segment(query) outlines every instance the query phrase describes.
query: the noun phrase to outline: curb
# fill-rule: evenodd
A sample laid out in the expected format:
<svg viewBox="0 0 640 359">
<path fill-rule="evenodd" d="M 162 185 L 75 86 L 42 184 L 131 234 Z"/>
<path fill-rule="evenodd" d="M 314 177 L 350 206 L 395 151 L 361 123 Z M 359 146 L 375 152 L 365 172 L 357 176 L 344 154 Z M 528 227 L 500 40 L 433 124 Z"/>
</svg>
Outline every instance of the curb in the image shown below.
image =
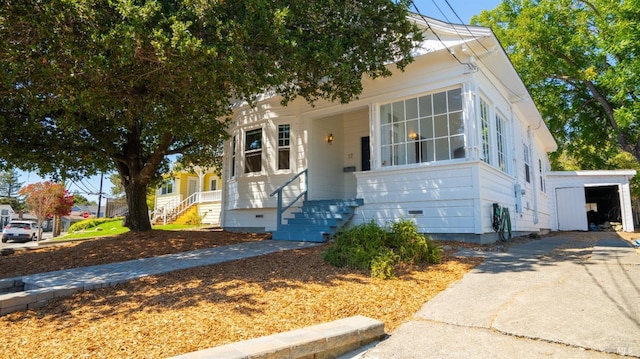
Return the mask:
<svg viewBox="0 0 640 359">
<path fill-rule="evenodd" d="M 351 317 L 287 332 L 238 342 L 193 352 L 173 357 L 169 359 L 255 359 L 278 358 L 302 358 L 309 359 L 334 358 L 381 339 L 385 336 L 383 322 L 362 316 Z"/>
</svg>

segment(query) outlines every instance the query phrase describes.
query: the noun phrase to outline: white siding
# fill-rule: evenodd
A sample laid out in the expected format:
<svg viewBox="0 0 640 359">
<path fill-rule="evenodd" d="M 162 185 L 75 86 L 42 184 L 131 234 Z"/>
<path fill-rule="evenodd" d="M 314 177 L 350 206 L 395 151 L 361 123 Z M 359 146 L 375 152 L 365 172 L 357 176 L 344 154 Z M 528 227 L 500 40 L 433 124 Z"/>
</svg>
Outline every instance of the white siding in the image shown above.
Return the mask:
<svg viewBox="0 0 640 359">
<path fill-rule="evenodd" d="M 342 198 L 344 193 L 344 183 L 342 180 L 342 174 L 343 162 L 342 158 L 344 145 L 347 140 L 342 129 L 343 127 L 343 119 L 341 115 L 334 116 L 312 120 L 310 128 L 309 149 L 307 154 L 310 165 L 309 172 L 309 199 Z M 327 135 L 332 134 L 334 139 L 330 145 L 327 141 Z"/>
<path fill-rule="evenodd" d="M 477 191 L 474 185 L 478 183 L 474 177 L 472 167 L 468 165 L 426 165 L 419 168 L 412 168 L 363 172 L 357 173 L 358 183 L 358 198 L 363 198 L 365 205 L 359 208 L 355 220 L 356 224 L 373 220 L 383 225 L 399 218 L 414 218 L 420 230 L 425 233 L 475 233 L 476 211 L 474 207 L 474 195 Z"/>
</svg>

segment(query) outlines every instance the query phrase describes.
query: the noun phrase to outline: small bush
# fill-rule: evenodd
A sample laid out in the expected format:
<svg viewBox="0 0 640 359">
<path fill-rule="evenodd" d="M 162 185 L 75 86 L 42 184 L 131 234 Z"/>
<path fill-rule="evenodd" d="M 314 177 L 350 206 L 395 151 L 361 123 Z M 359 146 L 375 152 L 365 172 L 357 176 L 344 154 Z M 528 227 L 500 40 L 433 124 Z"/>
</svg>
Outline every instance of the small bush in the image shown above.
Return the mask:
<svg viewBox="0 0 640 359">
<path fill-rule="evenodd" d="M 361 225 L 355 226 L 347 230 L 341 230 L 336 235 L 335 244 L 329 247 L 324 254 L 324 260 L 335 266 L 341 267 L 346 266 L 356 269 L 370 269 L 372 259 L 379 254 L 379 248 L 383 246 L 386 239 L 386 231 L 373 222 L 369 222 Z"/>
<path fill-rule="evenodd" d="M 200 225 L 202 224 L 203 216 L 200 216 L 198 212 L 196 211 L 192 211 L 192 212 L 185 216 L 184 221 L 185 224 L 190 225 Z"/>
<path fill-rule="evenodd" d="M 410 220 L 403 219 L 383 228 L 372 221 L 364 224 L 358 225 L 346 230 L 341 230 L 336 236 L 335 242 L 327 248 L 323 255 L 324 260 L 333 265 L 340 267 L 347 266 L 354 269 L 371 270 L 371 275 L 376 278 L 389 279 L 395 277 L 394 268 L 399 263 L 417 264 L 436 263 L 441 262 L 442 248 L 436 245 L 433 240 L 419 233 L 416 224 Z"/>
<path fill-rule="evenodd" d="M 67 233 L 72 233 L 96 227 L 104 223 L 115 221 L 122 221 L 124 217 L 118 217 L 116 218 L 101 218 L 97 219 L 95 218 L 83 220 L 75 223 L 70 226 Z"/>
<path fill-rule="evenodd" d="M 391 249 L 387 249 L 374 258 L 371 263 L 371 276 L 375 278 L 385 279 L 395 279 L 395 269 L 396 264 L 400 261 L 400 257 Z"/>
</svg>

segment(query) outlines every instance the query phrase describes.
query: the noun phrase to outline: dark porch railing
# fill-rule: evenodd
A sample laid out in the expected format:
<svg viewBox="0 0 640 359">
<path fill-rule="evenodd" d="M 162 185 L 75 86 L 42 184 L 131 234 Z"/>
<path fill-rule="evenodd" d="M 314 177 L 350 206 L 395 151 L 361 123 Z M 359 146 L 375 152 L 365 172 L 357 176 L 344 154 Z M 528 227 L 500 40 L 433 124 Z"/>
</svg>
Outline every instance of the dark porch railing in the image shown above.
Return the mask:
<svg viewBox="0 0 640 359">
<path fill-rule="evenodd" d="M 308 178 L 308 169 L 306 169 L 301 172 L 297 174 L 269 195 L 271 197 L 277 194 L 277 230 L 280 230 L 282 223 L 282 214 L 287 210 L 294 204 L 303 196 L 305 202 L 307 200 Z M 294 181 L 302 176 L 304 174 L 304 190 L 290 203 L 283 208 L 283 197 L 282 193 L 283 189 L 290 185 Z"/>
</svg>

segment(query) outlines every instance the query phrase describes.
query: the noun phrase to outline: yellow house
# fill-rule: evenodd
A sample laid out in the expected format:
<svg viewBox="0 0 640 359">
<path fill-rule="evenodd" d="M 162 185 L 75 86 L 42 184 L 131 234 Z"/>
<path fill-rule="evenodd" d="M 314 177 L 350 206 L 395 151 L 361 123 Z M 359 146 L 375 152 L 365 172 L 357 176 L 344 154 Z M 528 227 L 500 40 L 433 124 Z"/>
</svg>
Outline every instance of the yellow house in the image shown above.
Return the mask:
<svg viewBox="0 0 640 359">
<path fill-rule="evenodd" d="M 151 216 L 152 223 L 156 224 L 177 223 L 186 223 L 198 218 L 200 223 L 218 225 L 220 221 L 222 198 L 221 194 L 222 180 L 216 173 L 214 168 L 209 169 L 197 168 L 193 172 L 181 171 L 173 173 L 170 179 L 156 190 L 155 209 Z"/>
</svg>

